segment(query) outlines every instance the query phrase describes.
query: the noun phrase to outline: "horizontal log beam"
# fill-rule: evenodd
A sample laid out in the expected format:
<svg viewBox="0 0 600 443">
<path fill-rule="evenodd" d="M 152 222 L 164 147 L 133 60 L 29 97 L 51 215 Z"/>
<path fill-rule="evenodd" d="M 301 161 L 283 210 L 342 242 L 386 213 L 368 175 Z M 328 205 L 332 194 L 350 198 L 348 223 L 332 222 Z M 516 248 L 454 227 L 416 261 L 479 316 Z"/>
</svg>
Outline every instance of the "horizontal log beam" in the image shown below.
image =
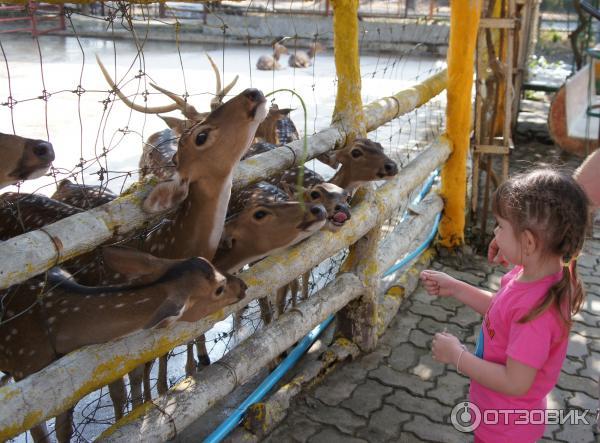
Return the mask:
<svg viewBox="0 0 600 443">
<path fill-rule="evenodd" d="M 124 235 L 141 229 L 150 222 L 148 215 L 141 210 L 141 203 L 152 188 L 149 184 L 135 184 L 130 193 L 100 207 L 69 217 L 47 226 L 42 230 L 33 231 L 0 243 L 0 290 L 21 282 L 67 260 L 94 249 L 116 235 Z M 365 107 L 368 130 L 372 130 L 398 116 L 411 111 L 442 91 L 445 86 L 446 71 L 442 71 L 422 83 L 390 97 L 375 101 Z M 304 157 L 304 140 L 298 140 L 285 147 L 261 154 L 240 163 L 235 172 L 233 183 L 235 189 L 239 189 L 283 170 L 299 164 Z M 306 159 L 310 159 L 330 150 L 337 145 L 345 143 L 346 134 L 340 128 L 329 127 L 308 138 Z"/>
<path fill-rule="evenodd" d="M 126 417 L 103 433 L 98 440 L 114 442 L 161 442 L 175 438 L 177 429 L 183 429 L 188 426 L 218 401 L 258 373 L 262 368 L 295 343 L 328 317 L 362 294 L 364 288 L 358 277 L 352 274 L 343 274 L 312 297 L 281 316 L 277 322 L 256 333 L 230 352 L 196 376 L 187 378 L 172 388 L 168 394 L 155 400 L 144 408 L 144 415 L 133 421 Z"/>
<path fill-rule="evenodd" d="M 342 249 L 355 242 L 376 225 L 387 218 L 407 201 L 407 196 L 448 158 L 451 150 L 446 139 L 441 138 L 412 160 L 398 175 L 373 193 L 373 200 L 365 201 L 353 208 L 352 217 L 344 228 L 337 233 L 318 232 L 305 241 L 281 253 L 267 257 L 239 276 L 248 284 L 247 296 L 239 302 L 195 323 L 177 322 L 169 328 L 140 331 L 109 343 L 86 347 L 69 354 L 53 364 L 17 383 L 0 388 L 0 402 L 3 406 L 3 412 L 0 416 L 0 441 L 18 435 L 37 423 L 57 415 L 89 393 L 115 380 L 139 365 L 165 353 L 174 347 L 197 337 L 212 327 L 214 323 L 243 308 L 253 300 L 273 292 Z"/>
</svg>

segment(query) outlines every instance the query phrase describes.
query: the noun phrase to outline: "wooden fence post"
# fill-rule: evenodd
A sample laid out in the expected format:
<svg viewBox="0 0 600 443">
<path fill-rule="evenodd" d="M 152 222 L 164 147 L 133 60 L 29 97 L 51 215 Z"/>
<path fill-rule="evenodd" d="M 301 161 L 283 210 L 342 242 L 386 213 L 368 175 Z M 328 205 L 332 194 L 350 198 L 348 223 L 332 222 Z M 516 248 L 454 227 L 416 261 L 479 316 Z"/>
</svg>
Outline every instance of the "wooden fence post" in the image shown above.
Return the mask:
<svg viewBox="0 0 600 443">
<path fill-rule="evenodd" d="M 442 170 L 442 195 L 446 203 L 443 217 L 439 227 L 440 245 L 445 247 L 452 248 L 461 245 L 464 241 L 466 194 L 466 161 L 469 148 L 469 138 L 471 127 L 472 88 L 473 84 L 474 60 L 475 47 L 482 5 L 482 0 L 467 0 L 452 3 L 450 34 L 448 56 L 447 119 L 447 136 L 451 142 L 453 151 L 448 161 Z"/>
<path fill-rule="evenodd" d="M 358 28 L 358 0 L 333 0 L 334 55 L 338 80 L 338 87 L 333 118 L 333 123 L 341 127 L 347 135 L 345 143 L 350 143 L 357 137 L 366 137 L 366 122 L 362 107 Z M 350 247 L 350 255 L 342 267 L 342 272 L 349 271 L 356 273 L 366 289 L 362 297 L 352 302 L 341 311 L 338 316 L 339 331 L 356 343 L 363 352 L 368 352 L 375 347 L 377 340 L 377 293 L 379 278 L 377 262 L 377 254 L 380 235 L 380 228 L 379 224 L 355 244 Z M 359 190 L 354 199 L 361 201 L 372 196 L 373 188 L 369 186 Z"/>
</svg>

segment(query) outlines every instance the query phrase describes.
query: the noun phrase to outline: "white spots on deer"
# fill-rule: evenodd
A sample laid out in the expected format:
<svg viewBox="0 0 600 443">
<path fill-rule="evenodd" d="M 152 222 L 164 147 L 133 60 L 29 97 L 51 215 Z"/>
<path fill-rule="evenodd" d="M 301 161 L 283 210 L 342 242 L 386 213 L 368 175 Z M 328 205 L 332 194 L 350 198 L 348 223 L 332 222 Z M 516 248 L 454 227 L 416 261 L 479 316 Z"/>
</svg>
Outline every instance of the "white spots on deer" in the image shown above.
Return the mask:
<svg viewBox="0 0 600 443">
<path fill-rule="evenodd" d="M 118 309 L 119 308 L 121 308 L 125 306 L 125 303 L 119 303 L 114 306 L 114 307 Z"/>
</svg>

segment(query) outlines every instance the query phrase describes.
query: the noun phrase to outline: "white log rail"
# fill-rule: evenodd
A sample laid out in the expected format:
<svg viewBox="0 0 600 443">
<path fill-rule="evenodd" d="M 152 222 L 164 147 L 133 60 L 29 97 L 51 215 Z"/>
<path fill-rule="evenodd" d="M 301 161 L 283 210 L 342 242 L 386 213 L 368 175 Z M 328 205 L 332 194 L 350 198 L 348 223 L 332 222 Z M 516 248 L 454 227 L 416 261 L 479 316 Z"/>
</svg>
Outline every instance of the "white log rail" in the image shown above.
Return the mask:
<svg viewBox="0 0 600 443">
<path fill-rule="evenodd" d="M 446 138 L 440 138 L 403 168 L 398 175 L 374 192 L 372 199 L 364 201 L 353 209 L 352 218 L 339 233 L 319 232 L 300 244 L 282 253 L 268 257 L 240 275 L 249 286 L 245 299 L 195 323 L 178 322 L 166 329 L 140 331 L 109 343 L 86 347 L 69 354 L 53 364 L 17 383 L 0 388 L 0 441 L 13 437 L 46 419 L 57 415 L 90 392 L 113 381 L 140 364 L 165 353 L 172 348 L 188 341 L 211 328 L 213 324 L 247 305 L 252 300 L 273 292 L 277 289 L 359 239 L 372 228 L 391 216 L 400 207 L 404 206 L 411 192 L 428 177 L 431 172 L 444 163 L 451 151 Z"/>
<path fill-rule="evenodd" d="M 330 315 L 336 313 L 348 303 L 363 293 L 364 287 L 355 274 L 342 274 L 335 280 L 306 301 L 284 314 L 274 323 L 250 337 L 220 360 L 214 363 L 195 377 L 188 377 L 172 388 L 168 394 L 150 403 L 145 405 L 143 417 L 132 421 L 128 420 L 123 426 L 111 428 L 99 437 L 99 441 L 146 442 L 160 442 L 169 440 L 175 437 L 178 429 L 183 429 L 194 421 L 219 400 L 247 381 L 271 361 L 298 341 Z"/>
<path fill-rule="evenodd" d="M 152 187 L 147 184 L 142 184 L 134 188 L 130 193 L 100 207 L 69 217 L 47 226 L 42 230 L 33 231 L 0 243 L 0 289 L 19 283 L 67 260 L 94 249 L 114 236 L 127 234 L 143 228 L 151 219 L 139 206 Z M 400 92 L 393 96 L 378 100 L 364 107 L 368 128 L 373 129 L 400 115 L 410 112 L 444 90 L 446 83 L 446 70 L 434 75 L 419 85 Z M 260 154 L 241 163 L 235 171 L 234 180 L 234 189 L 238 189 L 285 169 L 300 164 L 304 154 L 304 144 L 302 140 L 298 140 L 283 148 Z M 308 160 L 345 142 L 345 134 L 340 128 L 330 127 L 308 138 Z"/>
</svg>

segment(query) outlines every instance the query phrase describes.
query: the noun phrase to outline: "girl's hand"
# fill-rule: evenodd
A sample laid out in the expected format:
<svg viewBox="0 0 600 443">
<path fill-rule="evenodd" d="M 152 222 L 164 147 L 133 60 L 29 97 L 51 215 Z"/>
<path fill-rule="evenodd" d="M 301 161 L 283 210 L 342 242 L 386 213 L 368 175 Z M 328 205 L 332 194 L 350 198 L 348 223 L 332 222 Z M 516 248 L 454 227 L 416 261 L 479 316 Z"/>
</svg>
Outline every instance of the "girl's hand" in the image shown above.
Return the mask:
<svg viewBox="0 0 600 443">
<path fill-rule="evenodd" d="M 423 270 L 420 275 L 421 283 L 429 295 L 432 295 L 444 297 L 453 296 L 455 292 L 455 285 L 459 281 L 445 273 L 432 270 Z"/>
<path fill-rule="evenodd" d="M 488 262 L 496 264 L 500 264 L 505 267 L 509 266 L 508 262 L 500 252 L 495 236 L 490 243 L 488 247 L 488 251 L 487 256 Z"/>
<path fill-rule="evenodd" d="M 448 364 L 448 363 L 456 365 L 460 351 L 465 349 L 458 339 L 458 338 L 446 332 L 441 333 L 436 333 L 432 342 L 432 354 L 434 359 L 440 362 Z"/>
</svg>

